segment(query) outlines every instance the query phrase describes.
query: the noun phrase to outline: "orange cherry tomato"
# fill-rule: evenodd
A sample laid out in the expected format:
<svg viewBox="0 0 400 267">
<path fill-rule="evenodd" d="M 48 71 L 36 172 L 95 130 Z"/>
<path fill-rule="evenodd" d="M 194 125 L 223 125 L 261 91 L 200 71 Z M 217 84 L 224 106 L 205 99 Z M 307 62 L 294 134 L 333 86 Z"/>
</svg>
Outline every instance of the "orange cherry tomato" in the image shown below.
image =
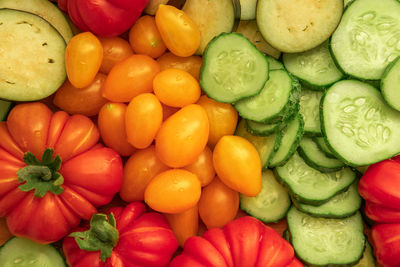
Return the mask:
<svg viewBox="0 0 400 267">
<path fill-rule="evenodd" d="M 129 42 L 119 37 L 110 37 L 108 38 L 104 37 L 100 37 L 99 39 L 102 45 L 103 49 L 103 59 L 100 68 L 100 72 L 107 74 L 109 73 L 113 66 L 132 55 L 133 53 L 132 49 Z"/>
<path fill-rule="evenodd" d="M 129 42 L 132 48 L 136 53 L 140 54 L 144 54 L 149 56 L 153 58 L 156 58 L 160 56 L 166 51 L 166 47 L 157 28 L 154 17 L 152 16 L 146 15 L 139 18 L 131 28 L 129 32 Z"/>
<path fill-rule="evenodd" d="M 168 166 L 176 168 L 183 167 L 194 162 L 203 151 L 206 145 L 208 139 L 209 125 L 206 113 L 202 107 L 196 104 L 192 104 L 182 108 L 163 122 L 157 134 L 155 144 L 157 156 Z"/>
<path fill-rule="evenodd" d="M 168 118 L 173 114 L 179 110 L 180 108 L 173 107 L 165 105 L 166 104 L 160 103 L 162 104 L 163 112 L 163 119 L 164 121 Z"/>
<path fill-rule="evenodd" d="M 125 118 L 127 107 L 127 105 L 123 103 L 114 103 L 110 102 L 102 106 L 98 115 L 98 126 L 100 133 L 102 139 L 105 145 L 113 149 L 117 152 L 122 156 L 128 156 L 133 154 L 136 149 L 132 145 L 128 143 L 127 138 L 125 124 Z"/>
<path fill-rule="evenodd" d="M 137 96 L 132 99 L 128 106 L 126 113 L 125 120 L 127 139 L 130 144 L 137 148 L 143 149 L 151 145 L 155 137 L 157 132 L 161 125 L 163 120 L 163 112 L 161 104 L 155 95 L 151 93 L 145 93 Z"/>
<path fill-rule="evenodd" d="M 144 201 L 144 193 L 147 186 L 152 179 L 158 174 L 169 169 L 166 165 L 161 162 L 156 155 L 154 144 L 145 149 L 141 150 L 137 150 L 127 161 L 124 166 L 124 171 L 122 185 L 120 192 L 120 195 L 123 200 L 127 202 L 138 201 Z"/>
<path fill-rule="evenodd" d="M 213 148 L 220 138 L 225 135 L 233 135 L 235 131 L 237 125 L 238 119 L 238 114 L 235 108 L 231 104 L 227 103 L 221 103 L 209 98 L 205 95 L 202 95 L 197 103 L 203 107 L 206 110 L 210 125 L 210 129 L 208 145 Z"/>
<path fill-rule="evenodd" d="M 209 184 L 213 179 L 215 175 L 215 171 L 213 165 L 213 154 L 211 150 L 208 146 L 206 146 L 203 151 L 193 163 L 184 167 L 184 169 L 188 170 L 197 175 L 203 187 Z"/>
<path fill-rule="evenodd" d="M 238 212 L 239 206 L 239 193 L 233 190 L 227 186 L 216 176 L 210 184 L 204 187 L 198 204 L 199 208 L 199 214 L 201 219 L 207 227 L 208 229 L 213 228 L 218 228 L 222 227 L 227 223 L 233 220 Z"/>
<path fill-rule="evenodd" d="M 145 191 L 144 200 L 154 210 L 165 213 L 180 213 L 194 207 L 199 202 L 201 191 L 201 185 L 199 180 L 196 175 L 186 170 L 180 169 L 171 169 L 160 173 L 151 180 Z"/>
<path fill-rule="evenodd" d="M 160 66 L 155 60 L 148 56 L 144 55 L 132 55 L 114 66 L 108 75 L 104 85 L 102 93 L 104 97 L 114 102 L 129 102 L 134 97 L 142 93 L 150 93 L 153 89 L 153 79 L 160 70 Z"/>
<path fill-rule="evenodd" d="M 183 212 L 175 214 L 164 214 L 169 224 L 177 239 L 180 246 L 183 247 L 185 242 L 189 237 L 197 235 L 199 223 L 199 219 L 198 206 L 196 205 L 188 210 Z"/>
<path fill-rule="evenodd" d="M 98 38 L 90 32 L 84 32 L 76 35 L 69 41 L 65 52 L 65 56 L 66 70 L 68 78 L 72 85 L 77 88 L 83 88 L 90 85 L 98 72 L 103 58 L 103 48 Z"/>
<path fill-rule="evenodd" d="M 254 146 L 248 141 L 240 136 L 226 135 L 219 140 L 214 149 L 213 154 L 213 159 L 214 167 L 218 177 L 229 187 L 247 196 L 256 196 L 261 190 L 262 185 L 261 178 L 262 167 L 260 158 L 258 153 Z"/>
<path fill-rule="evenodd" d="M 200 43 L 200 32 L 196 24 L 192 21 L 190 17 L 186 15 L 183 11 L 177 8 L 170 5 L 159 5 L 158 9 L 155 16 L 155 20 L 157 27 L 166 46 L 171 52 L 178 56 L 185 57 L 190 56 L 194 54 L 198 48 Z"/>
<path fill-rule="evenodd" d="M 191 75 L 187 72 L 179 69 L 170 68 L 162 71 L 156 75 L 153 81 L 153 88 L 154 92 L 159 100 L 163 103 L 169 106 L 176 107 L 182 107 L 190 104 L 194 104 L 199 98 L 201 93 L 200 85 L 198 81 Z"/>
<path fill-rule="evenodd" d="M 165 53 L 156 60 L 160 64 L 161 70 L 169 69 L 170 68 L 174 68 L 183 70 L 191 74 L 197 80 L 199 80 L 200 71 L 202 63 L 202 58 L 199 56 L 179 57 L 170 52 L 166 52 L 168 53 Z"/>
<path fill-rule="evenodd" d="M 103 85 L 106 78 L 105 74 L 97 73 L 93 81 L 89 86 L 82 88 L 75 88 L 67 79 L 64 83 L 57 91 L 54 97 L 53 102 L 56 106 L 67 112 L 71 114 L 80 114 L 88 116 L 93 116 L 98 114 L 100 109 L 108 101 L 101 95 L 101 89 Z"/>
</svg>

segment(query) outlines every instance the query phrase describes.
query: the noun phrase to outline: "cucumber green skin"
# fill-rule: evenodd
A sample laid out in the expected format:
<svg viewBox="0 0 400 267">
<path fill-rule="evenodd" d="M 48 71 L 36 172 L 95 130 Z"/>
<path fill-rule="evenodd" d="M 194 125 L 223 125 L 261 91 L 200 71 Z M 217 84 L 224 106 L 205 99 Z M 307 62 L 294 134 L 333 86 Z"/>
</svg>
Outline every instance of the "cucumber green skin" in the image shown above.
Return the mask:
<svg viewBox="0 0 400 267">
<path fill-rule="evenodd" d="M 392 69 L 400 59 L 400 56 L 395 59 L 395 60 L 391 62 L 385 70 L 382 76 L 380 84 L 381 92 L 383 97 L 388 105 L 397 110 L 399 110 L 398 105 L 396 108 L 395 104 L 394 106 L 390 98 L 388 97 L 384 88 L 385 88 L 385 79 Z"/>
<path fill-rule="evenodd" d="M 276 132 L 276 137 L 273 150 L 272 151 L 270 154 L 268 159 L 267 162 L 266 161 L 264 165 L 263 163 L 262 170 L 264 170 L 270 168 L 270 164 L 271 160 L 274 156 L 278 150 L 280 145 L 281 145 L 282 139 L 282 134 L 283 133 L 279 132 L 277 134 Z"/>
<path fill-rule="evenodd" d="M 327 157 L 330 158 L 336 158 L 334 154 L 326 147 L 320 144 L 320 140 L 319 142 L 318 137 L 314 137 L 313 139 L 314 141 L 322 152 L 324 152 Z"/>
<path fill-rule="evenodd" d="M 249 125 L 249 120 L 246 120 L 246 128 L 248 132 L 255 136 L 267 136 L 277 132 L 282 129 L 285 125 L 285 123 L 281 123 L 271 124 L 271 128 L 267 129 L 261 129 L 253 126 L 253 128 L 250 123 Z"/>
<path fill-rule="evenodd" d="M 209 42 L 203 54 L 202 59 L 203 61 L 200 70 L 200 85 L 204 92 L 211 98 L 219 102 L 226 103 L 233 103 L 238 101 L 241 99 L 248 97 L 254 96 L 259 94 L 264 87 L 265 83 L 268 81 L 269 77 L 269 73 L 267 73 L 267 78 L 262 85 L 255 93 L 251 93 L 243 94 L 235 98 L 229 100 L 223 99 L 218 99 L 211 96 L 207 93 L 208 91 L 208 86 L 204 86 L 205 83 L 207 83 L 203 78 L 202 74 L 208 63 L 207 56 L 209 49 L 212 45 L 212 43 L 222 36 L 227 35 L 233 34 L 241 36 L 248 41 L 249 44 L 257 51 L 262 55 L 268 67 L 269 63 L 265 56 L 265 55 L 258 51 L 258 50 L 254 44 L 250 42 L 247 38 L 243 37 L 243 35 L 239 33 L 232 32 L 230 33 L 222 33 L 219 35 L 212 38 Z"/>
<path fill-rule="evenodd" d="M 307 164 L 308 165 L 313 168 L 320 171 L 321 172 L 333 172 L 338 171 L 345 167 L 345 164 L 333 168 L 329 168 L 321 166 L 315 163 L 307 154 L 300 145 L 298 148 L 298 152 L 299 154 Z"/>
<path fill-rule="evenodd" d="M 296 115 L 296 116 L 300 123 L 299 128 L 294 141 L 293 142 L 285 158 L 281 161 L 273 165 L 268 166 L 272 168 L 284 165 L 296 151 L 299 146 L 299 145 L 304 133 L 304 121 L 301 115 L 299 114 Z"/>
</svg>

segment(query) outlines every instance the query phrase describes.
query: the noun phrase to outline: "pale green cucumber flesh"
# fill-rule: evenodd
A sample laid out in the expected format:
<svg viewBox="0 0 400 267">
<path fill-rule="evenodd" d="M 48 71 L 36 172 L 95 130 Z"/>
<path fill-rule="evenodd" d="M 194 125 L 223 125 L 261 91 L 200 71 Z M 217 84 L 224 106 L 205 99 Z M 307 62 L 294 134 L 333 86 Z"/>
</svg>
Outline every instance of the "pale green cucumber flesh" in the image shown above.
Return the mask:
<svg viewBox="0 0 400 267">
<path fill-rule="evenodd" d="M 302 87 L 300 94 L 300 108 L 299 113 L 303 116 L 304 120 L 304 130 L 305 134 L 316 136 L 321 136 L 320 113 L 319 107 L 321 98 L 322 98 L 323 92 L 319 91 L 313 91 Z"/>
<path fill-rule="evenodd" d="M 386 102 L 393 108 L 400 111 L 400 90 L 399 86 L 400 82 L 400 56 L 388 66 L 383 75 L 381 82 L 380 88 L 383 96 Z"/>
</svg>

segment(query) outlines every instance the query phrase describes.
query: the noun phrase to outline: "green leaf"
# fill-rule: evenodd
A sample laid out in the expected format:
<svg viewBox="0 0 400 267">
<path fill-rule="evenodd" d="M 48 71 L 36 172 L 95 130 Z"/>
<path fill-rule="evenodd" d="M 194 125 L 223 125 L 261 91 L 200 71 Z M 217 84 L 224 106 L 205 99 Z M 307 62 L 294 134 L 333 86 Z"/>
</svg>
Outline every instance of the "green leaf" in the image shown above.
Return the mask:
<svg viewBox="0 0 400 267">
<path fill-rule="evenodd" d="M 51 169 L 51 170 L 55 172 L 59 170 L 61 166 L 62 161 L 60 156 L 57 155 L 53 161 L 50 163 L 46 165 Z"/>
<path fill-rule="evenodd" d="M 44 165 L 48 166 L 51 163 L 53 159 L 53 151 L 55 150 L 47 148 L 44 152 L 42 156 L 41 164 Z"/>
<path fill-rule="evenodd" d="M 40 165 L 40 161 L 33 155 L 34 154 L 30 152 L 26 152 L 23 157 L 24 162 L 28 165 Z"/>
</svg>

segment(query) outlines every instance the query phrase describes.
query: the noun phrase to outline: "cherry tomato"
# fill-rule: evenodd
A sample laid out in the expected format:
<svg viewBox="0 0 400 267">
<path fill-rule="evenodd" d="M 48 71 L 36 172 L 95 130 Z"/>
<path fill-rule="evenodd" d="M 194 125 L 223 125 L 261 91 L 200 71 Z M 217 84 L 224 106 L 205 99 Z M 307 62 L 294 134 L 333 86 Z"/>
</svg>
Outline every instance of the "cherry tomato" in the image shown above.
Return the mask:
<svg viewBox="0 0 400 267">
<path fill-rule="evenodd" d="M 111 38 L 100 37 L 99 39 L 102 45 L 103 49 L 103 59 L 100 67 L 100 71 L 106 74 L 109 73 L 113 66 L 127 58 L 133 54 L 132 48 L 129 43 L 125 40 L 119 37 L 109 37 Z"/>
<path fill-rule="evenodd" d="M 151 145 L 155 137 L 157 132 L 161 125 L 163 120 L 163 112 L 161 104 L 155 95 L 151 93 L 146 93 L 135 96 L 129 104 L 126 112 L 125 121 L 127 137 L 128 142 L 137 148 L 143 149 Z"/>
<path fill-rule="evenodd" d="M 160 173 L 151 180 L 145 191 L 144 200 L 151 208 L 157 211 L 167 213 L 180 213 L 194 207 L 199 202 L 201 191 L 201 185 L 199 180 L 196 175 L 186 170 L 180 169 L 172 169 Z"/>
<path fill-rule="evenodd" d="M 131 28 L 129 32 L 129 42 L 132 48 L 136 53 L 140 54 L 144 54 L 149 56 L 153 58 L 156 58 L 160 56 L 166 51 L 166 47 L 157 28 L 154 17 L 146 15 L 138 19 L 134 25 Z"/>
<path fill-rule="evenodd" d="M 236 110 L 231 104 L 227 103 L 221 103 L 209 98 L 205 95 L 202 95 L 197 103 L 203 107 L 206 110 L 210 125 L 210 129 L 208 145 L 213 148 L 220 138 L 225 135 L 233 135 L 235 131 L 237 125 L 238 119 L 238 115 Z"/>
<path fill-rule="evenodd" d="M 134 153 L 136 149 L 132 145 L 128 143 L 127 138 L 125 124 L 125 118 L 127 107 L 127 105 L 123 103 L 115 103 L 109 102 L 104 105 L 100 110 L 98 117 L 98 126 L 100 133 L 102 139 L 105 145 L 113 149 L 117 152 L 122 156 L 128 156 Z"/>
<path fill-rule="evenodd" d="M 198 206 L 196 205 L 188 210 L 183 212 L 175 214 L 164 214 L 167 220 L 177 239 L 180 246 L 183 247 L 185 242 L 189 237 L 197 235 L 199 223 L 199 219 Z"/>
<path fill-rule="evenodd" d="M 169 117 L 180 109 L 180 108 L 173 107 L 165 105 L 166 104 L 160 103 L 162 104 L 163 112 L 163 119 L 164 121 L 169 118 Z"/>
<path fill-rule="evenodd" d="M 65 53 L 65 58 L 66 70 L 68 78 L 72 85 L 77 88 L 83 88 L 90 85 L 98 72 L 103 58 L 103 48 L 98 38 L 90 32 L 84 32 L 76 35 L 68 42 Z"/>
<path fill-rule="evenodd" d="M 97 73 L 93 81 L 89 86 L 82 88 L 75 88 L 67 79 L 64 83 L 57 91 L 54 97 L 53 102 L 58 107 L 71 114 L 80 114 L 88 116 L 92 116 L 97 115 L 101 107 L 108 101 L 101 94 L 101 89 L 103 85 L 106 78 L 105 74 Z"/>
<path fill-rule="evenodd" d="M 216 176 L 210 184 L 203 188 L 201 196 L 198 204 L 199 208 L 199 214 L 201 219 L 207 227 L 208 229 L 213 228 L 218 228 L 222 227 L 227 223 L 233 220 L 235 217 L 239 208 L 239 193 L 233 190 L 220 181 L 221 180 Z"/>
<path fill-rule="evenodd" d="M 157 27 L 166 46 L 171 52 L 178 56 L 186 57 L 194 54 L 198 48 L 200 43 L 200 32 L 196 24 L 181 10 L 175 7 L 168 5 L 159 5 L 158 9 L 155 16 L 155 20 Z"/>
<path fill-rule="evenodd" d="M 165 53 L 156 60 L 160 64 L 161 70 L 165 70 L 170 68 L 174 68 L 183 70 L 191 74 L 197 80 L 199 80 L 200 71 L 202 63 L 202 58 L 199 56 L 179 57 L 170 52 L 166 52 L 168 53 Z"/>
<path fill-rule="evenodd" d="M 156 152 L 161 161 L 170 167 L 179 168 L 193 163 L 202 152 L 206 145 L 208 139 L 209 125 L 206 113 L 202 107 L 196 104 L 192 104 L 182 108 L 163 122 L 156 136 Z"/>
<path fill-rule="evenodd" d="M 193 163 L 184 167 L 184 169 L 188 170 L 197 175 L 200 181 L 202 186 L 205 186 L 209 184 L 213 179 L 215 175 L 215 171 L 213 165 L 213 154 L 211 150 L 208 146 L 206 146 L 203 151 Z"/>
<path fill-rule="evenodd" d="M 155 60 L 148 56 L 144 55 L 132 55 L 114 66 L 108 75 L 102 91 L 104 97 L 114 102 L 129 102 L 134 97 L 142 93 L 150 93 L 153 89 L 153 79 L 160 70 L 160 66 Z"/>
<path fill-rule="evenodd" d="M 228 186 L 234 190 L 239 192 L 247 196 L 256 196 L 261 190 L 262 185 L 261 180 L 261 169 L 262 171 L 261 161 L 258 152 L 250 142 L 240 136 L 226 135 L 219 140 L 214 149 L 213 154 L 213 159 L 214 167 L 218 177 Z"/>
<path fill-rule="evenodd" d="M 166 165 L 161 162 L 156 155 L 154 145 L 142 150 L 138 150 L 129 158 L 125 164 L 124 169 L 123 179 L 122 186 L 120 191 L 120 195 L 123 200 L 127 202 L 138 201 L 144 201 L 144 193 L 147 186 L 153 177 L 160 173 L 169 169 Z"/>
<path fill-rule="evenodd" d="M 199 98 L 201 93 L 199 82 L 191 75 L 187 72 L 179 69 L 170 68 L 160 72 L 155 77 L 153 81 L 153 88 L 154 92 L 159 100 L 163 103 L 169 106 L 176 107 L 182 107 L 190 104 L 194 104 Z"/>
</svg>

